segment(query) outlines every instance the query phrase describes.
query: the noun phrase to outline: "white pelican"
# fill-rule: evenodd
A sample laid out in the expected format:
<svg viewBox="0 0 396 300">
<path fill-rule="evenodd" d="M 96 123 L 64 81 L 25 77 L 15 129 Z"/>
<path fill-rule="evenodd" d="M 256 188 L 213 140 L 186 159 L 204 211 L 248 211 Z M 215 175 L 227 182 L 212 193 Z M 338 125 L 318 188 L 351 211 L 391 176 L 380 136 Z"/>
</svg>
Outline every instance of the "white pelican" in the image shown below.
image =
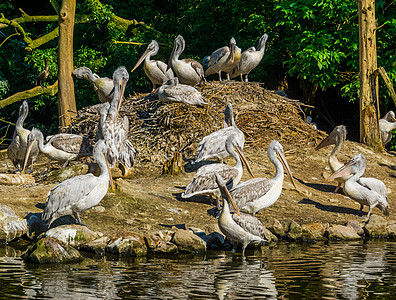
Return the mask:
<svg viewBox="0 0 396 300">
<path fill-rule="evenodd" d="M 93 151 L 93 156 L 100 169 L 100 176 L 97 177 L 90 173 L 89 174 L 77 176 L 64 181 L 55 187 L 49 192 L 42 218 L 50 228 L 53 221 L 62 216 L 73 214 L 78 224 L 82 224 L 79 214 L 95 206 L 101 201 L 108 191 L 109 183 L 111 179 L 106 159 L 107 148 L 103 140 L 99 140 L 96 144 Z"/>
<path fill-rule="evenodd" d="M 13 162 L 14 166 L 21 170 L 21 168 L 24 163 L 27 144 L 28 135 L 30 134 L 30 130 L 23 128 L 23 124 L 27 116 L 28 112 L 28 104 L 25 99 L 19 109 L 19 114 L 18 118 L 16 122 L 16 127 L 14 132 L 12 141 L 7 149 L 7 154 L 11 161 Z M 39 153 L 39 149 L 37 143 L 33 143 L 30 155 L 26 158 L 25 165 L 31 164 L 31 170 L 33 170 L 33 164 L 36 158 Z"/>
<path fill-rule="evenodd" d="M 242 255 L 245 255 L 245 250 L 248 245 L 252 243 L 257 244 L 264 244 L 267 240 L 265 233 L 263 224 L 255 217 L 249 214 L 241 213 L 226 186 L 224 179 L 217 173 L 215 173 L 215 177 L 217 185 L 223 196 L 223 206 L 218 219 L 218 224 L 221 231 L 227 238 L 231 239 L 234 245 L 234 250 L 237 243 L 242 243 Z M 232 215 L 230 211 L 229 205 L 230 203 L 235 211 Z"/>
<path fill-rule="evenodd" d="M 341 176 L 350 176 L 348 180 L 345 182 L 344 189 L 345 194 L 360 204 L 360 210 L 363 210 L 365 205 L 369 206 L 369 211 L 367 215 L 367 221 L 369 218 L 373 208 L 377 206 L 387 216 L 389 215 L 388 211 L 387 192 L 385 184 L 380 180 L 373 178 L 361 178 L 365 171 L 366 165 L 366 160 L 364 154 L 358 154 L 329 177 L 328 181 Z"/>
<path fill-rule="evenodd" d="M 236 46 L 236 40 L 232 37 L 230 41 L 230 46 L 225 46 L 220 48 L 213 52 L 210 56 L 209 61 L 207 67 L 209 68 L 205 72 L 205 76 L 208 76 L 212 74 L 219 73 L 219 81 L 222 81 L 221 75 L 221 71 L 226 72 L 227 76 L 227 80 L 230 80 L 230 73 L 239 62 L 241 58 L 241 49 Z"/>
<path fill-rule="evenodd" d="M 38 85 L 40 85 L 43 90 L 45 87 L 44 83 L 47 81 L 49 74 L 49 68 L 48 63 L 49 59 L 47 57 L 45 60 L 45 66 L 44 70 L 40 72 L 40 73 L 37 77 L 35 83 L 36 87 Z"/>
<path fill-rule="evenodd" d="M 119 163 L 128 170 L 132 168 L 134 164 L 135 149 L 132 144 L 128 139 L 129 131 L 129 122 L 127 116 L 122 117 L 118 114 L 122 101 L 127 81 L 129 80 L 129 75 L 125 67 L 121 66 L 116 69 L 113 75 L 114 87 L 114 92 L 112 101 L 110 105 L 106 104 L 102 105 L 99 111 L 101 115 L 98 128 L 97 139 L 104 139 L 109 150 L 108 157 L 108 161 L 111 168 L 115 166 L 117 162 Z"/>
<path fill-rule="evenodd" d="M 168 62 L 168 70 L 171 66 L 182 84 L 196 85 L 204 81 L 205 83 L 204 71 L 202 65 L 198 62 L 192 59 L 179 59 L 179 58 L 185 47 L 185 43 L 184 38 L 180 35 L 178 35 L 175 40 L 173 49 Z"/>
<path fill-rule="evenodd" d="M 199 145 L 194 163 L 201 161 L 212 159 L 218 160 L 221 162 L 230 155 L 229 152 L 226 151 L 225 144 L 227 137 L 234 135 L 237 141 L 238 146 L 243 150 L 245 139 L 243 132 L 236 126 L 234 118 L 232 104 L 228 103 L 224 112 L 225 116 L 225 128 L 220 129 L 214 132 L 203 138 Z"/>
<path fill-rule="evenodd" d="M 220 192 L 217 186 L 214 173 L 216 172 L 226 180 L 228 189 L 238 184 L 243 174 L 243 163 L 245 164 L 248 171 L 254 178 L 250 167 L 240 147 L 239 147 L 235 136 L 232 135 L 227 138 L 225 145 L 226 149 L 233 158 L 235 159 L 236 163 L 234 167 L 232 167 L 226 164 L 220 163 L 205 165 L 198 169 L 191 183 L 186 188 L 185 192 L 180 196 L 183 198 L 189 198 L 196 195 L 209 195 L 210 197 L 215 196 L 217 205 L 219 207 Z M 237 152 L 232 148 L 236 148 Z"/>
<path fill-rule="evenodd" d="M 389 143 L 392 138 L 392 132 L 396 127 L 396 121 L 395 114 L 393 111 L 389 111 L 384 117 L 379 120 L 380 131 L 381 133 L 382 142 L 384 146 L 388 143 Z"/>
<path fill-rule="evenodd" d="M 74 70 L 73 73 L 77 78 L 81 79 L 85 79 L 89 81 L 93 84 L 94 91 L 97 93 L 98 97 L 101 102 L 111 102 L 111 101 L 113 97 L 113 88 L 114 90 L 113 80 L 107 77 L 102 77 L 104 78 L 99 77 L 96 73 L 94 73 L 87 67 L 81 67 Z"/>
<path fill-rule="evenodd" d="M 144 69 L 145 73 L 150 80 L 153 85 L 153 92 L 156 88 L 156 85 L 162 85 L 166 83 L 169 79 L 173 79 L 174 75 L 172 69 L 167 70 L 167 66 L 164 62 L 157 60 L 151 60 L 151 56 L 155 56 L 158 52 L 159 48 L 158 41 L 152 40 L 145 51 L 131 71 L 132 72 L 144 61 Z"/>
<path fill-rule="evenodd" d="M 159 88 L 158 93 L 159 100 L 165 102 L 175 102 L 184 103 L 188 105 L 194 105 L 201 106 L 209 104 L 205 102 L 200 92 L 192 86 L 183 84 L 179 84 L 178 77 L 169 79 L 166 83 Z"/>
<path fill-rule="evenodd" d="M 272 179 L 262 178 L 255 178 L 242 182 L 230 190 L 231 194 L 241 211 L 255 215 L 260 210 L 268 207 L 275 203 L 281 194 L 283 183 L 284 171 L 283 164 L 288 175 L 295 188 L 297 189 L 292 175 L 284 154 L 282 146 L 278 141 L 274 140 L 270 144 L 267 151 L 269 159 L 274 165 L 276 169 L 276 174 Z"/>
<path fill-rule="evenodd" d="M 38 143 L 39 150 L 49 158 L 56 161 L 65 162 L 63 166 L 64 168 L 68 163 L 69 161 L 77 159 L 81 157 L 88 156 L 92 155 L 92 146 L 89 139 L 77 134 L 60 133 L 51 136 L 44 145 L 44 137 L 41 131 L 37 128 L 33 128 L 28 137 L 28 145 L 26 151 L 26 157 L 28 157 L 30 153 L 33 144 Z M 26 166 L 24 163 L 23 172 Z"/>
<path fill-rule="evenodd" d="M 264 55 L 266 43 L 268 36 L 266 33 L 260 39 L 258 43 L 257 50 L 255 47 L 251 47 L 246 50 L 242 52 L 241 58 L 237 66 L 233 70 L 231 74 L 231 78 L 237 77 L 238 75 L 241 77 L 241 81 L 243 81 L 243 75 L 245 75 L 245 81 L 248 82 L 248 76 L 251 71 L 260 63 Z"/>
</svg>

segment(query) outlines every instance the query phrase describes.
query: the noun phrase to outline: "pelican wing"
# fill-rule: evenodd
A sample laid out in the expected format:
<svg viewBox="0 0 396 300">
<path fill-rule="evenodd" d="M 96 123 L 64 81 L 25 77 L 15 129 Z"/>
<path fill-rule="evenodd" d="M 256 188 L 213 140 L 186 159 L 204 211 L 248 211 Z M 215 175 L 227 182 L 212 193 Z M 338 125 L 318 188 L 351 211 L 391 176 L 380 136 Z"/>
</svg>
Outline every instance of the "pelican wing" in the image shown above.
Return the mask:
<svg viewBox="0 0 396 300">
<path fill-rule="evenodd" d="M 159 71 L 160 69 L 161 73 L 168 78 L 173 78 L 173 73 L 171 69 L 167 70 L 167 64 L 163 63 L 165 62 L 159 61 L 155 61 L 155 63 Z M 172 74 L 172 76 L 169 75 Z"/>
<path fill-rule="evenodd" d="M 208 68 L 219 62 L 221 58 L 222 58 L 228 54 L 230 52 L 229 47 L 225 46 L 216 50 L 211 54 L 210 59 L 208 64 Z"/>
<path fill-rule="evenodd" d="M 52 144 L 56 148 L 66 152 L 75 154 L 88 155 L 92 154 L 92 147 L 90 141 L 86 138 L 80 135 L 62 133 L 64 134 L 59 134 L 52 136 L 48 143 Z"/>
<path fill-rule="evenodd" d="M 23 162 L 23 157 L 18 157 L 18 151 L 20 147 L 21 143 L 20 142 L 20 138 L 17 134 L 12 141 L 7 149 L 7 154 L 9 158 L 13 163 L 16 167 L 18 164 Z"/>
<path fill-rule="evenodd" d="M 361 177 L 358 181 L 359 184 L 373 191 L 374 191 L 382 196 L 386 199 L 387 199 L 387 189 L 385 185 L 382 181 L 375 178 L 371 178 Z"/>
<path fill-rule="evenodd" d="M 235 213 L 232 216 L 233 220 L 246 231 L 252 234 L 260 237 L 265 240 L 267 240 L 265 233 L 265 228 L 259 219 L 249 214 L 243 213 L 242 212 L 240 216 Z"/>
<path fill-rule="evenodd" d="M 186 59 L 191 65 L 191 66 L 199 76 L 199 77 L 204 78 L 204 71 L 202 65 L 198 62 L 192 59 Z"/>
<path fill-rule="evenodd" d="M 237 186 L 230 190 L 230 192 L 236 203 L 239 208 L 244 207 L 248 202 L 252 202 L 258 199 L 267 193 L 275 183 L 272 179 L 262 178 L 254 178 L 243 182 L 237 185 Z"/>
</svg>

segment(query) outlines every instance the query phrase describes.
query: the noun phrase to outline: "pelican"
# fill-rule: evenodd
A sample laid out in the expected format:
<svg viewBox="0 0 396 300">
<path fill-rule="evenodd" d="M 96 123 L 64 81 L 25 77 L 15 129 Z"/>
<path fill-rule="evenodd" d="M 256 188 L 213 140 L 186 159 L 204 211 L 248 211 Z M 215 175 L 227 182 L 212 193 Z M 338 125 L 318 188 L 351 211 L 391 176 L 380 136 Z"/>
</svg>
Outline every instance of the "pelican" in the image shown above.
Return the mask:
<svg viewBox="0 0 396 300">
<path fill-rule="evenodd" d="M 136 64 L 133 68 L 131 72 L 132 72 L 144 61 L 144 69 L 145 73 L 150 80 L 153 85 L 153 92 L 156 88 L 156 85 L 162 85 L 166 83 L 169 79 L 173 79 L 174 75 L 172 69 L 167 70 L 167 66 L 164 62 L 156 60 L 151 60 L 151 56 L 155 56 L 158 52 L 159 48 L 158 42 L 153 39 Z"/>
<path fill-rule="evenodd" d="M 7 149 L 7 154 L 11 161 L 13 162 L 14 166 L 21 170 L 21 168 L 24 163 L 24 158 L 25 160 L 25 165 L 31 164 L 31 170 L 33 170 L 33 164 L 36 158 L 39 153 L 39 149 L 37 143 L 33 144 L 31 150 L 30 155 L 25 158 L 25 156 L 27 145 L 27 140 L 30 133 L 28 129 L 23 128 L 23 124 L 27 116 L 28 112 L 28 104 L 25 99 L 19 109 L 19 115 L 16 123 L 16 127 L 14 132 L 12 141 Z"/>
<path fill-rule="evenodd" d="M 243 82 L 243 75 L 245 75 L 245 81 L 248 82 L 248 76 L 251 71 L 260 63 L 264 55 L 266 43 L 268 36 L 266 33 L 260 39 L 258 43 L 257 50 L 255 47 L 251 47 L 246 50 L 242 52 L 241 58 L 237 66 L 233 70 L 231 74 L 231 78 L 237 77 L 239 74 Z"/>
<path fill-rule="evenodd" d="M 114 90 L 113 80 L 107 77 L 102 77 L 104 78 L 99 77 L 96 73 L 94 73 L 87 67 L 81 67 L 74 70 L 73 73 L 77 78 L 81 79 L 85 79 L 89 81 L 93 84 L 94 91 L 97 93 L 98 97 L 101 102 L 111 102 L 113 97 L 113 88 Z"/>
<path fill-rule="evenodd" d="M 264 244 L 267 240 L 265 233 L 263 224 L 254 216 L 240 212 L 236 204 L 226 186 L 226 183 L 222 177 L 217 173 L 215 173 L 215 177 L 216 183 L 223 196 L 223 206 L 218 219 L 218 224 L 220 229 L 225 236 L 233 241 L 234 247 L 238 243 L 242 243 L 242 254 L 244 257 L 246 248 L 250 243 L 259 244 Z M 229 204 L 231 204 L 235 212 L 231 215 Z"/>
<path fill-rule="evenodd" d="M 159 88 L 158 93 L 159 100 L 166 102 L 178 102 L 184 103 L 188 105 L 194 105 L 201 106 L 209 104 L 205 102 L 201 94 L 198 90 L 193 87 L 189 85 L 180 84 L 177 77 L 168 80 L 165 85 L 163 85 Z"/>
<path fill-rule="evenodd" d="M 216 199 L 217 207 L 219 207 L 219 202 L 220 192 L 217 186 L 214 173 L 216 172 L 227 181 L 227 187 L 230 188 L 238 184 L 242 176 L 243 170 L 243 162 L 246 166 L 248 171 L 251 175 L 253 177 L 252 171 L 240 147 L 239 147 L 235 136 L 231 135 L 227 139 L 225 143 L 226 150 L 236 161 L 234 168 L 226 164 L 220 163 L 205 165 L 198 169 L 191 183 L 186 188 L 185 192 L 180 196 L 183 198 L 189 198 L 196 195 L 209 195 L 210 197 L 214 196 Z M 236 148 L 237 152 L 232 148 Z"/>
<path fill-rule="evenodd" d="M 233 36 L 230 41 L 230 46 L 225 46 L 218 49 L 211 54 L 207 67 L 209 68 L 205 72 L 205 76 L 208 76 L 212 74 L 219 73 L 219 81 L 222 81 L 221 75 L 221 71 L 226 72 L 227 76 L 227 80 L 230 80 L 230 73 L 239 62 L 241 58 L 241 49 L 236 46 L 236 42 Z"/>
<path fill-rule="evenodd" d="M 274 140 L 270 144 L 267 151 L 269 159 L 274 165 L 276 169 L 276 174 L 272 179 L 262 178 L 254 178 L 241 183 L 230 189 L 230 193 L 241 211 L 244 212 L 255 215 L 259 211 L 270 206 L 276 202 L 282 191 L 284 172 L 283 164 L 288 175 L 295 188 L 297 189 L 292 175 L 284 154 L 282 146 L 278 141 Z"/>
<path fill-rule="evenodd" d="M 212 159 L 216 159 L 221 162 L 230 155 L 229 152 L 226 151 L 225 142 L 229 136 L 234 135 L 237 141 L 237 145 L 243 150 L 245 139 L 243 132 L 236 126 L 234 118 L 232 104 L 228 103 L 224 112 L 225 116 L 225 126 L 231 125 L 231 126 L 220 129 L 214 132 L 203 138 L 199 145 L 194 163 L 206 160 Z"/>
<path fill-rule="evenodd" d="M 103 140 L 99 140 L 96 144 L 93 151 L 93 156 L 100 169 L 100 176 L 97 177 L 90 173 L 89 174 L 77 176 L 64 181 L 55 187 L 49 192 L 42 218 L 50 228 L 53 221 L 62 216 L 68 215 L 72 214 L 76 219 L 77 224 L 82 224 L 79 214 L 95 206 L 101 201 L 108 191 L 109 183 L 111 180 L 110 174 L 106 159 L 107 148 Z"/>
<path fill-rule="evenodd" d="M 192 59 L 179 59 L 180 55 L 184 50 L 185 46 L 184 38 L 179 34 L 174 41 L 174 46 L 171 54 L 169 59 L 167 68 L 172 67 L 178 78 L 181 83 L 191 85 L 196 85 L 204 81 L 205 83 L 204 71 L 202 65 L 198 62 Z"/>
<path fill-rule="evenodd" d="M 396 129 L 396 121 L 395 114 L 393 111 L 389 111 L 384 117 L 379 120 L 380 131 L 381 133 L 382 142 L 384 146 L 388 143 L 389 143 L 392 138 L 392 133 L 393 129 Z"/>
<path fill-rule="evenodd" d="M 329 157 L 328 162 L 332 173 L 344 165 L 337 159 L 337 155 L 339 154 L 344 143 L 346 139 L 347 131 L 345 125 L 337 125 L 333 130 L 314 150 L 318 150 L 322 148 L 330 145 L 335 144 L 335 146 Z M 342 184 L 347 180 L 350 176 L 337 177 L 338 185 L 334 191 L 334 193 L 337 193 Z"/>
<path fill-rule="evenodd" d="M 52 135 L 44 145 L 44 137 L 41 131 L 37 128 L 33 128 L 29 135 L 27 139 L 28 144 L 25 156 L 28 157 L 31 151 L 33 144 L 38 143 L 39 150 L 49 158 L 56 161 L 65 162 L 63 166 L 64 168 L 68 163 L 69 161 L 77 159 L 81 157 L 86 156 L 92 155 L 92 146 L 89 139 L 77 134 L 60 133 L 55 135 Z M 22 172 L 25 170 L 26 164 L 24 164 Z"/>
<path fill-rule="evenodd" d="M 49 59 L 47 57 L 45 60 L 45 67 L 43 71 L 38 75 L 36 80 L 35 83 L 36 87 L 38 85 L 40 85 L 43 90 L 45 88 L 44 84 L 48 78 L 49 74 L 49 68 L 48 63 Z"/>
<path fill-rule="evenodd" d="M 365 205 L 369 206 L 369 211 L 367 215 L 367 219 L 368 221 L 373 208 L 377 206 L 387 216 L 389 215 L 388 211 L 387 192 L 385 184 L 380 180 L 373 178 L 362 178 L 361 176 L 364 174 L 366 166 L 366 157 L 362 154 L 358 154 L 340 168 L 327 179 L 330 180 L 344 176 L 350 176 L 348 180 L 345 183 L 344 190 L 345 194 L 360 204 L 360 210 L 363 210 Z"/>
<path fill-rule="evenodd" d="M 129 80 L 129 75 L 125 67 L 121 66 L 116 69 L 113 75 L 114 87 L 114 92 L 111 104 L 103 104 L 99 110 L 100 118 L 97 135 L 97 139 L 104 139 L 109 150 L 108 157 L 109 166 L 112 168 L 118 162 L 125 168 L 129 170 L 133 167 L 134 163 L 135 150 L 132 144 L 128 139 L 129 127 L 129 122 L 126 115 L 122 119 L 118 113 L 121 105 L 127 81 Z"/>
</svg>

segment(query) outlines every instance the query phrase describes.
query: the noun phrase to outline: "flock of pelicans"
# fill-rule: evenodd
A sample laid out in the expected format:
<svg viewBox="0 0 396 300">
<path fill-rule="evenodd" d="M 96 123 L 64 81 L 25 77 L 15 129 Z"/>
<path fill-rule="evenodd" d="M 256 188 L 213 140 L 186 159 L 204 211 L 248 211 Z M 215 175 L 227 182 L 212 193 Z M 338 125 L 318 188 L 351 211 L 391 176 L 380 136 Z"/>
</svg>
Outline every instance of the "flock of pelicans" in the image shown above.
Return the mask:
<svg viewBox="0 0 396 300">
<path fill-rule="evenodd" d="M 58 218 L 65 215 L 73 215 L 77 223 L 81 224 L 80 213 L 98 204 L 107 193 L 110 184 L 113 189 L 110 168 L 118 164 L 129 171 L 134 165 L 135 150 L 128 138 L 129 125 L 127 117 L 121 118 L 119 112 L 129 75 L 125 67 L 120 67 L 115 70 L 112 79 L 100 77 L 85 66 L 73 71 L 75 77 L 90 80 L 102 104 L 98 108 L 100 116 L 94 148 L 88 139 L 80 135 L 62 133 L 47 137 L 45 144 L 43 135 L 36 127 L 30 131 L 22 127 L 28 113 L 28 105 L 25 100 L 20 108 L 13 139 L 7 151 L 9 158 L 22 173 L 29 164 L 33 171 L 33 164 L 40 151 L 52 160 L 66 163 L 79 157 L 92 155 L 100 169 L 100 175 L 87 174 L 74 177 L 60 183 L 49 192 L 42 218 L 49 227 Z M 196 172 L 194 178 L 182 194 L 182 198 L 189 198 L 198 195 L 207 195 L 215 198 L 217 207 L 221 210 L 218 219 L 220 230 L 236 244 L 242 244 L 243 254 L 250 243 L 264 243 L 266 239 L 262 223 L 254 216 L 257 212 L 274 204 L 281 194 L 285 169 L 295 189 L 297 189 L 281 145 L 277 140 L 269 143 L 268 152 L 269 161 L 275 166 L 276 172 L 272 179 L 255 178 L 243 152 L 245 140 L 244 134 L 235 124 L 232 106 L 229 102 L 225 109 L 225 122 L 224 127 L 203 138 L 199 145 L 194 163 L 213 159 L 220 162 L 201 166 Z M 259 63 L 264 53 L 265 44 L 268 36 L 265 34 L 260 38 L 257 50 L 252 47 L 242 53 L 232 37 L 229 47 L 222 47 L 204 59 L 207 65 L 206 73 L 198 62 L 190 59 L 179 60 L 179 56 L 186 46 L 183 37 L 179 36 L 175 39 L 174 47 L 168 65 L 159 61 L 153 61 L 149 58 L 157 53 L 159 47 L 157 41 L 152 41 L 132 71 L 133 71 L 145 60 L 144 69 L 153 85 L 153 92 L 157 92 L 160 100 L 182 102 L 192 105 L 202 105 L 206 104 L 199 92 L 192 86 L 205 81 L 205 75 L 218 73 L 221 81 L 221 71 L 226 72 L 229 79 L 239 75 L 247 81 L 249 72 Z M 365 205 L 369 206 L 368 219 L 374 207 L 381 209 L 384 214 L 388 215 L 387 191 L 383 182 L 377 179 L 363 177 L 366 165 L 364 154 L 355 155 L 347 164 L 340 163 L 337 158 L 346 138 L 346 127 L 340 124 L 315 149 L 335 144 L 328 163 L 333 173 L 328 180 L 336 179 L 338 183 L 335 193 L 343 183 L 344 193 L 361 204 L 361 211 Z M 396 120 L 393 112 L 389 112 L 380 122 L 382 135 L 385 143 L 389 141 L 389 132 L 396 127 Z M 253 178 L 240 183 L 244 165 Z M 223 163 L 224 159 L 231 156 L 236 161 L 234 166 Z M 220 201 L 222 196 L 224 201 L 222 207 Z"/>
</svg>

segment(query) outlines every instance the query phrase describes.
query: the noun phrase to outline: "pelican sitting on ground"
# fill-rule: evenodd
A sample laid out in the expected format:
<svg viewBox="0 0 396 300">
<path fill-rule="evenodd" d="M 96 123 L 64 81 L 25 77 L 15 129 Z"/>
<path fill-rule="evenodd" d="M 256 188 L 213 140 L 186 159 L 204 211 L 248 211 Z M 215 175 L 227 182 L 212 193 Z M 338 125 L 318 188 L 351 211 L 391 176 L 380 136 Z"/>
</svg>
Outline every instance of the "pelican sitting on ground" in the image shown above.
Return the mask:
<svg viewBox="0 0 396 300">
<path fill-rule="evenodd" d="M 103 140 L 99 140 L 96 144 L 93 151 L 93 156 L 100 169 L 100 176 L 97 177 L 90 173 L 89 174 L 77 176 L 64 181 L 55 187 L 49 192 L 42 218 L 50 228 L 53 221 L 62 216 L 68 215 L 72 214 L 76 219 L 76 222 L 83 225 L 79 214 L 97 205 L 101 201 L 108 191 L 109 183 L 111 179 L 106 159 L 107 148 Z"/>
<path fill-rule="evenodd" d="M 159 100 L 165 102 L 175 102 L 184 103 L 188 105 L 193 105 L 200 106 L 207 105 L 199 91 L 190 85 L 180 84 L 177 77 L 168 80 L 165 85 L 163 85 L 159 88 L 158 93 Z"/>
<path fill-rule="evenodd" d="M 179 58 L 185 47 L 185 43 L 184 38 L 180 35 L 178 35 L 175 40 L 173 49 L 169 59 L 167 68 L 172 67 L 177 76 L 182 84 L 195 85 L 199 84 L 206 81 L 204 75 L 204 71 L 202 65 L 198 62 L 192 59 L 179 59 Z"/>
<path fill-rule="evenodd" d="M 33 128 L 29 135 L 27 140 L 28 144 L 26 151 L 26 157 L 30 156 L 31 149 L 34 144 L 38 143 L 39 150 L 49 158 L 60 162 L 65 162 L 63 166 L 64 168 L 68 163 L 69 161 L 77 159 L 86 156 L 92 155 L 92 146 L 89 139 L 77 134 L 60 133 L 55 135 L 52 135 L 44 145 L 44 137 L 41 131 L 37 128 Z M 23 172 L 25 169 L 26 165 L 24 163 Z"/>
<path fill-rule="evenodd" d="M 268 36 L 266 33 L 260 39 L 258 43 L 257 50 L 255 47 L 251 47 L 246 50 L 242 52 L 241 58 L 237 66 L 233 70 L 231 74 L 231 78 L 237 77 L 238 75 L 241 77 L 241 81 L 243 81 L 243 75 L 245 75 L 245 81 L 248 82 L 248 76 L 251 71 L 260 63 L 264 55 L 266 43 Z"/>
<path fill-rule="evenodd" d="M 379 120 L 380 131 L 381 133 L 382 142 L 384 146 L 388 143 L 389 143 L 392 138 L 392 132 L 396 127 L 396 121 L 395 114 L 393 111 L 389 111 L 384 117 Z"/>
<path fill-rule="evenodd" d="M 28 112 L 28 104 L 25 99 L 19 109 L 19 115 L 16 123 L 16 127 L 14 132 L 12 141 L 7 149 L 7 155 L 13 163 L 20 171 L 25 159 L 25 165 L 31 165 L 31 170 L 33 170 L 33 164 L 36 158 L 39 153 L 39 150 L 37 142 L 32 145 L 32 148 L 29 156 L 25 158 L 28 136 L 30 134 L 30 130 L 23 128 L 23 124 L 27 116 Z"/>
<path fill-rule="evenodd" d="M 234 135 L 228 137 L 225 143 L 226 145 L 226 149 L 233 158 L 235 159 L 236 163 L 234 167 L 232 167 L 226 164 L 220 163 L 205 165 L 198 169 L 191 183 L 186 188 L 185 192 L 180 196 L 183 198 L 189 198 L 196 195 L 207 195 L 211 197 L 214 196 L 216 199 L 217 207 L 219 207 L 220 192 L 217 186 L 214 173 L 216 172 L 226 180 L 227 187 L 231 188 L 239 183 L 243 173 L 243 163 L 245 164 L 248 171 L 251 175 L 253 177 L 252 171 L 239 145 Z M 237 152 L 232 148 L 236 148 Z"/>
<path fill-rule="evenodd" d="M 151 56 L 155 56 L 158 52 L 159 48 L 157 41 L 153 40 L 151 42 L 136 64 L 133 68 L 131 72 L 132 72 L 144 61 L 144 71 L 147 76 L 150 80 L 153 85 L 153 92 L 156 88 L 156 85 L 162 85 L 166 83 L 169 79 L 173 79 L 174 75 L 172 69 L 167 70 L 167 66 L 164 62 L 156 60 L 151 60 Z"/>
<path fill-rule="evenodd" d="M 213 159 L 219 160 L 221 162 L 230 155 L 229 152 L 226 151 L 225 142 L 229 136 L 234 135 L 237 141 L 237 145 L 243 150 L 245 139 L 243 132 L 237 128 L 234 118 L 232 104 L 228 103 L 224 112 L 225 116 L 225 128 L 220 129 L 214 132 L 203 138 L 199 145 L 194 163 L 206 160 Z"/>
<path fill-rule="evenodd" d="M 329 177 L 328 181 L 341 176 L 350 176 L 348 180 L 345 182 L 344 189 L 345 194 L 360 204 L 360 210 L 363 210 L 365 205 L 369 206 L 369 211 L 367 215 L 367 219 L 368 221 L 373 208 L 377 206 L 387 216 L 389 215 L 388 211 L 387 192 L 385 184 L 380 180 L 373 178 L 361 178 L 365 171 L 366 165 L 366 160 L 364 154 L 358 154 Z"/>
<path fill-rule="evenodd" d="M 257 244 L 264 244 L 267 240 L 265 233 L 263 224 L 255 217 L 249 214 L 240 213 L 236 204 L 226 186 L 226 183 L 222 177 L 217 173 L 215 173 L 216 182 L 224 200 L 222 209 L 218 218 L 218 224 L 221 231 L 227 238 L 231 239 L 234 245 L 234 250 L 237 243 L 242 243 L 242 255 L 245 255 L 245 250 L 248 245 L 252 243 Z M 232 215 L 230 211 L 229 205 L 230 203 L 235 211 Z"/>
<path fill-rule="evenodd" d="M 273 163 L 276 169 L 276 174 L 272 179 L 262 178 L 255 178 L 245 181 L 230 189 L 230 193 L 241 211 L 254 215 L 259 211 L 272 205 L 277 201 L 281 193 L 283 184 L 284 171 L 283 164 L 292 183 L 297 190 L 294 180 L 284 154 L 282 146 L 278 141 L 274 140 L 270 144 L 267 151 L 270 162 Z"/>
<path fill-rule="evenodd" d="M 340 152 L 346 139 L 347 131 L 345 125 L 337 125 L 333 130 L 314 150 L 318 150 L 322 148 L 330 145 L 335 144 L 335 146 L 329 157 L 328 163 L 333 174 L 338 169 L 344 165 L 337 159 L 337 156 Z M 342 184 L 351 176 L 344 176 L 336 178 L 338 185 L 334 191 L 334 193 L 337 193 Z"/>
<path fill-rule="evenodd" d="M 221 71 L 227 72 L 227 80 L 230 80 L 230 73 L 235 67 L 239 62 L 241 58 L 241 49 L 236 46 L 236 42 L 234 38 L 231 38 L 229 47 L 227 46 L 222 47 L 213 52 L 210 57 L 207 67 L 209 68 L 205 72 L 205 76 L 208 76 L 212 74 L 219 73 L 219 81 L 222 81 L 221 75 Z"/>
<path fill-rule="evenodd" d="M 81 79 L 85 79 L 89 81 L 93 84 L 94 91 L 97 93 L 98 97 L 101 102 L 111 102 L 113 97 L 113 88 L 114 90 L 113 80 L 107 77 L 102 77 L 104 78 L 99 77 L 96 73 L 94 73 L 87 67 L 81 67 L 74 70 L 73 73 L 77 78 Z"/>
</svg>

